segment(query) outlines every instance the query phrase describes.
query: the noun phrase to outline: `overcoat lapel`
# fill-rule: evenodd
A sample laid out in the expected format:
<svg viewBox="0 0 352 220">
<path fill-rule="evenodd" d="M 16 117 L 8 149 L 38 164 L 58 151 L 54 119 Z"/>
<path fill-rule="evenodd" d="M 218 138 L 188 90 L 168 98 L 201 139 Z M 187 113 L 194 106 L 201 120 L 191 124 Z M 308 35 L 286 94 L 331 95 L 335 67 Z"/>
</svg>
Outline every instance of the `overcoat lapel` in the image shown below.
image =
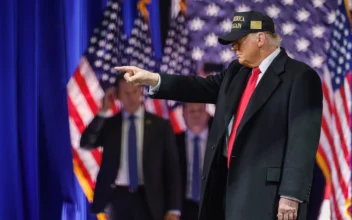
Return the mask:
<svg viewBox="0 0 352 220">
<path fill-rule="evenodd" d="M 257 85 L 253 94 L 244 113 L 243 117 L 237 129 L 236 136 L 236 140 L 241 131 L 243 128 L 254 115 L 268 100 L 277 88 L 281 81 L 279 76 L 284 70 L 284 66 L 288 57 L 286 53 L 283 49 L 278 56 L 274 60 L 264 74 L 262 78 Z"/>
<path fill-rule="evenodd" d="M 246 86 L 249 75 L 250 75 L 251 69 L 246 67 L 242 67 L 239 71 L 237 75 L 233 78 L 230 85 L 226 96 L 225 111 L 225 125 L 228 125 L 236 110 L 237 109 L 241 99 L 242 94 Z"/>
</svg>

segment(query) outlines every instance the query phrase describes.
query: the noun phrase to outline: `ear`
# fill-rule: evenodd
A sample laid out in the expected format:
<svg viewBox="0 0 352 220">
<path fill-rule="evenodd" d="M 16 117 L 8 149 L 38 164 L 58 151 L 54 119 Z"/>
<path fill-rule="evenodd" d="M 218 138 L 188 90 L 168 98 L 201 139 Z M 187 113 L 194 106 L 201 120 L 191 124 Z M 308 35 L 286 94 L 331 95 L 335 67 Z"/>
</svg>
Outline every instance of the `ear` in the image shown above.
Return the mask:
<svg viewBox="0 0 352 220">
<path fill-rule="evenodd" d="M 267 41 L 265 34 L 263 32 L 259 32 L 258 34 L 257 32 L 257 37 L 258 47 L 260 48 L 264 45 L 265 41 Z"/>
</svg>

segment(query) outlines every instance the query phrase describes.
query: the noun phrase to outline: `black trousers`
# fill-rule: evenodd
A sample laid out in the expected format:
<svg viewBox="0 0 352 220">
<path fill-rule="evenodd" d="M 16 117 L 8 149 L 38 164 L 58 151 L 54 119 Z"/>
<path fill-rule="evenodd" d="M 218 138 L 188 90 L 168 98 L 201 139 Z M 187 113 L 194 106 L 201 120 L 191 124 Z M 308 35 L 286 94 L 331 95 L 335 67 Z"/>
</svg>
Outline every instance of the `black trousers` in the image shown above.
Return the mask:
<svg viewBox="0 0 352 220">
<path fill-rule="evenodd" d="M 143 187 L 139 187 L 135 192 L 130 192 L 127 187 L 117 186 L 115 190 L 111 200 L 108 205 L 106 210 L 106 214 L 109 220 L 153 220 L 150 213 L 148 205 L 146 201 L 144 189 Z"/>
<path fill-rule="evenodd" d="M 191 200 L 185 200 L 184 202 L 180 220 L 197 220 L 198 218 L 199 207 L 199 203 Z"/>
</svg>

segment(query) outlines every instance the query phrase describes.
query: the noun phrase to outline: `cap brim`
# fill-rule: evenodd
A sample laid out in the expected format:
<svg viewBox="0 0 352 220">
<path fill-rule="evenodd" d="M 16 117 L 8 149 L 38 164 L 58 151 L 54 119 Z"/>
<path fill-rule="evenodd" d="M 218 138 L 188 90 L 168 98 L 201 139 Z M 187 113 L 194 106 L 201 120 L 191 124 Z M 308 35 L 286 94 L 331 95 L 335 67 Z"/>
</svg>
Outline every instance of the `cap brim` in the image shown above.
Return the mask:
<svg viewBox="0 0 352 220">
<path fill-rule="evenodd" d="M 233 41 L 241 39 L 243 37 L 249 33 L 251 32 L 247 31 L 231 31 L 231 32 L 225 35 L 218 38 L 219 43 L 223 45 L 227 45 L 232 43 Z"/>
</svg>

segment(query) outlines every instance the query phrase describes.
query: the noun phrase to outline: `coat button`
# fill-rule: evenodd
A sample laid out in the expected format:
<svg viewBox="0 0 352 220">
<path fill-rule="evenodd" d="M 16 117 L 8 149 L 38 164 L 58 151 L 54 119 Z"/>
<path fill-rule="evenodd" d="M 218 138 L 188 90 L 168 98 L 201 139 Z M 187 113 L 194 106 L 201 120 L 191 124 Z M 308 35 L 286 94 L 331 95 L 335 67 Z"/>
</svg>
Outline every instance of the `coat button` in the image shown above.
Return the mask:
<svg viewBox="0 0 352 220">
<path fill-rule="evenodd" d="M 215 149 L 215 145 L 213 145 L 211 149 L 214 150 Z"/>
<path fill-rule="evenodd" d="M 116 187 L 116 184 L 112 184 L 109 186 L 113 189 L 117 188 Z"/>
<path fill-rule="evenodd" d="M 202 178 L 202 180 L 205 180 L 205 175 L 203 175 Z"/>
</svg>

